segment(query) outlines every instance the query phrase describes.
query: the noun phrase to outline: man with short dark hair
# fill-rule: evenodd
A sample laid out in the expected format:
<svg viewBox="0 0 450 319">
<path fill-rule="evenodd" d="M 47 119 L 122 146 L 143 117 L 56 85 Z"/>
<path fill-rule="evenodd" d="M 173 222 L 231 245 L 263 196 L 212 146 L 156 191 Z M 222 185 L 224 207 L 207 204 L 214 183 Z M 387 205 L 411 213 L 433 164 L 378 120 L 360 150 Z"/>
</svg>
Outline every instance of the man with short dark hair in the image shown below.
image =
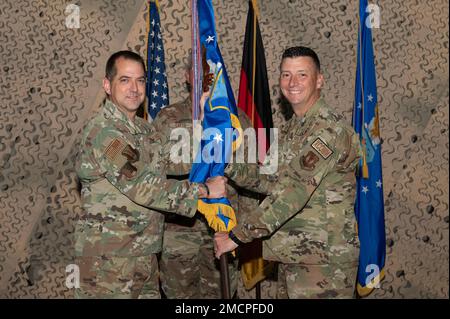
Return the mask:
<svg viewBox="0 0 450 319">
<path fill-rule="evenodd" d="M 268 195 L 258 209 L 242 217 L 240 223 L 229 233 L 217 233 L 215 240 L 217 258 L 223 253 L 234 249 L 239 245 L 257 238 L 263 238 L 263 258 L 279 262 L 277 298 L 352 298 L 355 284 L 359 249 L 354 210 L 355 189 L 356 185 L 355 172 L 361 152 L 358 138 L 351 127 L 344 122 L 342 116 L 336 113 L 320 96 L 324 81 L 318 57 L 314 51 L 305 47 L 294 47 L 286 50 L 282 57 L 279 82 L 282 95 L 289 103 L 293 115 L 280 130 L 280 140 L 278 153 L 271 150 L 269 154 L 279 154 L 279 165 L 277 173 L 273 175 L 259 175 L 258 168 L 253 165 L 234 165 L 227 168 L 226 175 L 240 186 Z"/>
<path fill-rule="evenodd" d="M 163 216 L 158 210 L 176 213 L 191 217 L 196 213 L 198 198 L 218 198 L 225 195 L 225 180 L 222 176 L 209 180 L 204 184 L 190 183 L 186 181 L 166 180 L 165 173 L 161 172 L 164 137 L 153 131 L 151 126 L 142 119 L 136 117 L 136 112 L 145 97 L 145 66 L 141 56 L 129 51 L 121 51 L 112 55 L 108 61 L 103 86 L 108 96 L 101 112 L 88 123 L 84 130 L 76 165 L 77 174 L 82 184 L 81 194 L 84 214 L 77 223 L 75 234 L 75 248 L 76 262 L 80 270 L 80 288 L 75 289 L 75 298 L 159 298 L 159 273 L 156 255 L 161 250 L 162 238 Z"/>
</svg>

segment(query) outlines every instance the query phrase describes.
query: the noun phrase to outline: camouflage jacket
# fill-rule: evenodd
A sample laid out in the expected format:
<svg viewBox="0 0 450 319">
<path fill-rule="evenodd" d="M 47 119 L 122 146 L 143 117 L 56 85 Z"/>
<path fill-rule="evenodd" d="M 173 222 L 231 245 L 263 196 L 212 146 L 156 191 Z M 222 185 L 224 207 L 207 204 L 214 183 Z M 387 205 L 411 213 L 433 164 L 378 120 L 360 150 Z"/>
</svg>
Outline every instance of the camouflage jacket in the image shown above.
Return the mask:
<svg viewBox="0 0 450 319">
<path fill-rule="evenodd" d="M 81 194 L 84 214 L 76 224 L 75 241 L 76 256 L 87 256 L 111 255 L 118 256 L 142 256 L 161 251 L 163 215 L 155 210 L 160 210 L 192 216 L 196 213 L 198 184 L 190 184 L 186 181 L 166 180 L 165 175 L 161 173 L 162 146 L 166 143 L 164 136 L 152 131 L 151 126 L 139 117 L 131 121 L 111 102 L 107 99 L 101 112 L 88 123 L 84 130 L 76 165 L 77 174 L 82 184 Z"/>
<path fill-rule="evenodd" d="M 170 105 L 161 110 L 153 123 L 154 129 L 164 135 L 168 141 L 164 148 L 165 170 L 168 178 L 172 178 L 180 180 L 187 180 L 191 169 L 193 154 L 192 155 L 193 139 L 192 105 L 189 98 L 182 102 Z M 208 228 L 206 221 L 200 213 L 196 213 L 196 218 L 190 219 L 184 217 L 171 214 L 167 214 L 165 218 L 165 230 L 172 231 L 192 231 L 207 230 Z M 189 160 L 185 163 L 175 163 L 170 160 L 170 152 L 177 143 L 179 148 L 184 147 L 189 151 Z M 190 145 L 180 145 L 180 139 L 176 140 L 170 140 L 171 131 L 178 128 L 185 128 L 189 133 L 190 140 L 185 140 Z M 227 187 L 228 198 L 235 211 L 237 219 L 239 216 L 239 204 L 237 192 L 232 186 Z M 238 109 L 241 126 L 244 130 L 251 125 L 249 120 L 245 113 Z"/>
<path fill-rule="evenodd" d="M 238 185 L 268 194 L 257 210 L 243 217 L 241 223 L 232 231 L 241 241 L 248 242 L 255 238 L 265 237 L 263 248 L 264 259 L 279 261 L 285 263 L 324 264 L 347 262 L 355 262 L 358 257 L 359 244 L 356 229 L 356 222 L 354 214 L 355 184 L 355 172 L 361 153 L 359 140 L 353 129 L 345 123 L 340 115 L 326 105 L 320 98 L 302 119 L 294 115 L 281 129 L 278 158 L 279 162 L 277 173 L 273 175 L 259 175 L 256 165 L 235 165 L 227 170 L 228 177 L 236 181 Z"/>
</svg>

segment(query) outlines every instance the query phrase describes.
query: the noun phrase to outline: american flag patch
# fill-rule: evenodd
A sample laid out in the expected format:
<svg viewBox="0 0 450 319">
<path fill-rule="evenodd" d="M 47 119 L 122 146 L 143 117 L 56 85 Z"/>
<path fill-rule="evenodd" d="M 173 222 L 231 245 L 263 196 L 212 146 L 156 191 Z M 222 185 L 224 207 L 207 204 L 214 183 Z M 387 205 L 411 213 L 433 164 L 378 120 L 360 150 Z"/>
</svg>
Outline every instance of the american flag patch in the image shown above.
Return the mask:
<svg viewBox="0 0 450 319">
<path fill-rule="evenodd" d="M 116 159 L 117 155 L 121 154 L 122 151 L 126 145 L 125 144 L 122 140 L 118 139 L 114 139 L 108 146 L 105 151 L 104 153 L 106 157 L 112 161 L 113 161 Z"/>
</svg>

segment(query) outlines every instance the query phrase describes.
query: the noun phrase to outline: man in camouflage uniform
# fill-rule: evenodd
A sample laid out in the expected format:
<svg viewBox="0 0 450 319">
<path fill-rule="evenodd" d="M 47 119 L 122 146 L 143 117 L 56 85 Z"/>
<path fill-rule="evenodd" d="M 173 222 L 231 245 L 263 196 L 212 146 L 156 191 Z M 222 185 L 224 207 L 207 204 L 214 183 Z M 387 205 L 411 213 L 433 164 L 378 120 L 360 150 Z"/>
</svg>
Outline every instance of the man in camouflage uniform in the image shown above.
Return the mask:
<svg viewBox="0 0 450 319">
<path fill-rule="evenodd" d="M 161 287 L 168 299 L 214 299 L 221 298 L 220 267 L 218 261 L 214 258 L 213 241 L 213 231 L 208 225 L 206 220 L 202 214 L 198 212 L 193 219 L 177 215 L 166 215 L 165 220 L 163 246 L 160 262 Z M 162 109 L 153 123 L 155 129 L 170 140 L 171 132 L 175 133 L 174 138 L 165 148 L 166 151 L 177 151 L 184 146 L 192 158 L 193 136 L 192 104 L 191 99 L 187 98 L 183 102 L 171 105 Z M 191 167 L 191 160 L 175 164 L 172 160 L 167 167 L 166 172 L 169 178 L 174 178 L 180 180 L 188 180 Z M 232 296 L 236 291 L 238 278 L 237 259 L 230 256 L 229 261 L 230 288 Z M 229 186 L 227 188 L 228 197 L 239 221 L 238 196 L 236 190 Z M 189 133 L 189 139 L 185 141 L 187 145 L 181 145 L 175 130 L 180 128 Z M 239 117 L 243 130 L 250 126 L 248 118 L 243 112 L 239 112 Z M 187 88 L 190 92 L 190 72 L 191 64 L 189 59 L 185 72 Z"/>
<path fill-rule="evenodd" d="M 225 181 L 222 177 L 211 180 L 204 184 L 190 183 L 186 181 L 166 180 L 161 159 L 162 147 L 165 143 L 164 137 L 152 131 L 150 125 L 135 116 L 139 106 L 145 99 L 145 64 L 140 56 L 130 51 L 121 51 L 112 55 L 106 65 L 106 75 L 103 85 L 108 97 L 101 112 L 90 121 L 85 128 L 76 165 L 76 170 L 82 184 L 81 194 L 84 214 L 77 223 L 75 234 L 75 249 L 76 261 L 80 271 L 80 288 L 75 289 L 75 298 L 159 298 L 159 275 L 156 253 L 160 252 L 162 243 L 163 215 L 154 209 L 192 216 L 196 213 L 198 198 L 206 197 L 209 186 L 210 197 L 221 197 L 225 195 Z"/>
<path fill-rule="evenodd" d="M 351 127 L 344 123 L 343 119 L 320 98 L 320 92 L 324 82 L 318 58 L 314 51 L 305 47 L 293 47 L 284 52 L 281 65 L 280 86 L 282 93 L 292 108 L 293 116 L 280 130 L 279 165 L 276 175 L 258 175 L 258 168 L 251 165 L 234 165 L 228 169 L 227 175 L 240 185 L 269 195 L 256 210 L 243 217 L 231 233 L 217 233 L 215 242 L 217 258 L 225 251 L 235 249 L 238 244 L 249 242 L 256 238 L 264 238 L 263 251 L 264 259 L 279 261 L 279 286 L 277 294 L 278 298 L 352 298 L 356 277 L 359 245 L 353 206 L 355 197 L 355 170 L 361 154 L 359 140 Z"/>
</svg>

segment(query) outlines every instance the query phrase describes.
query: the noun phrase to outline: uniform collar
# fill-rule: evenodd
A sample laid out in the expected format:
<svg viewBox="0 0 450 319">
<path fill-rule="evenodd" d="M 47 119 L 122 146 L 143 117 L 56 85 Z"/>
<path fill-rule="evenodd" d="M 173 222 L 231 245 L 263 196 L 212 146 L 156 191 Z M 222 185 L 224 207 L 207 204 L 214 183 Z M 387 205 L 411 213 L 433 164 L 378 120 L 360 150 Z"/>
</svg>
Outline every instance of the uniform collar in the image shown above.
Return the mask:
<svg viewBox="0 0 450 319">
<path fill-rule="evenodd" d="M 319 113 L 323 106 L 327 105 L 326 104 L 323 98 L 321 96 L 306 113 L 301 117 L 296 116 L 294 112 L 293 118 L 295 118 L 295 122 L 300 121 L 301 125 L 302 124 L 311 119 L 316 117 Z"/>
<path fill-rule="evenodd" d="M 106 119 L 112 119 L 118 121 L 123 124 L 127 127 L 131 134 L 142 134 L 147 132 L 143 120 L 137 117 L 136 116 L 134 121 L 131 121 L 114 103 L 107 98 L 103 107 L 103 113 Z"/>
</svg>

